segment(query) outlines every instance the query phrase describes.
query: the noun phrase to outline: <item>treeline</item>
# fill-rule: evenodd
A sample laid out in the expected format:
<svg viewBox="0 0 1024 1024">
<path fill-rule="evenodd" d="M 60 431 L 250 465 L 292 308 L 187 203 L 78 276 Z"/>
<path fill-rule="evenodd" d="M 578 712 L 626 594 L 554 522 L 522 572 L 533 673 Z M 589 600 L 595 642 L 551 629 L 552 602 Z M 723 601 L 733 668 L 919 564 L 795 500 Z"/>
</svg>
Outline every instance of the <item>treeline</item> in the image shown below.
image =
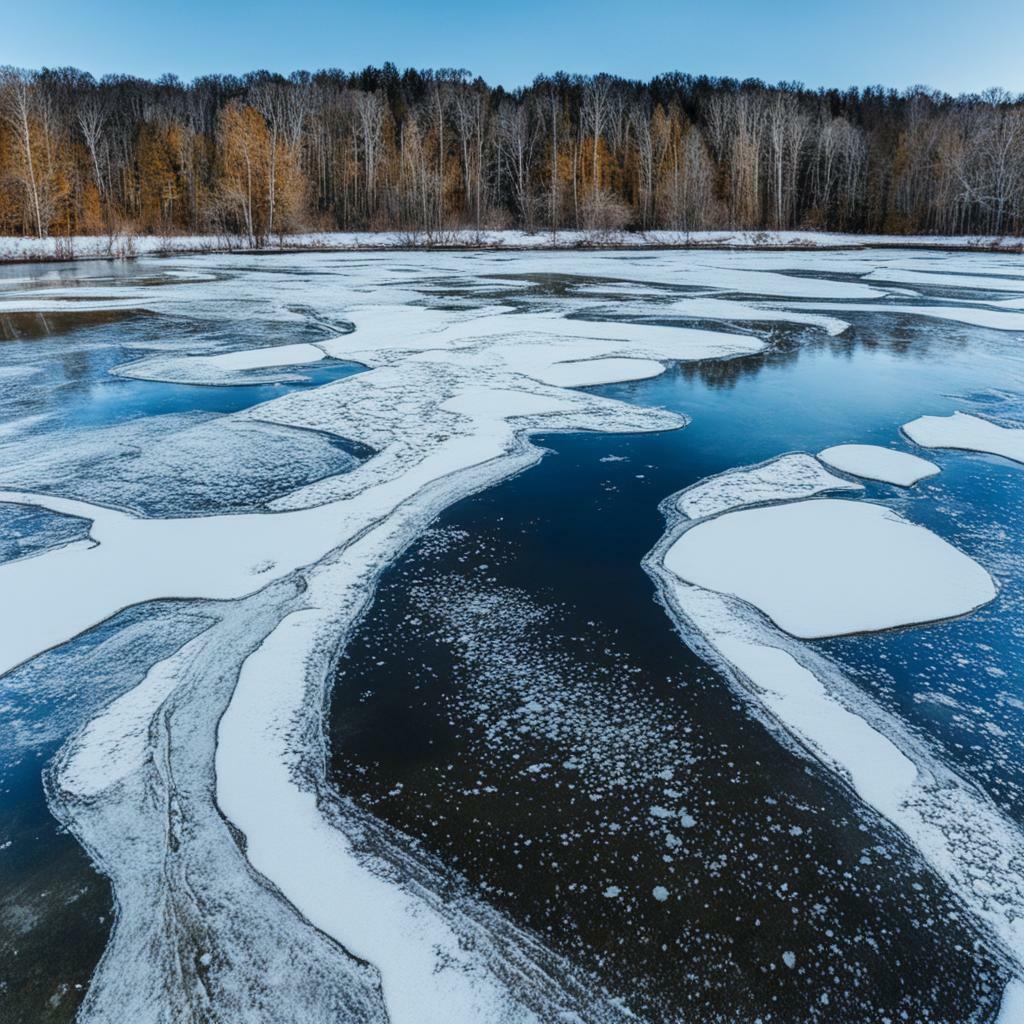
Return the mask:
<svg viewBox="0 0 1024 1024">
<path fill-rule="evenodd" d="M 530 87 L 510 92 L 456 70 L 401 72 L 389 65 L 352 74 L 334 70 L 289 75 L 207 76 L 186 84 L 171 76 L 152 81 L 122 76 L 93 77 L 74 69 L 0 69 L 0 233 L 42 236 L 126 232 L 232 234 L 257 245 L 271 236 L 302 230 L 391 230 L 429 234 L 456 228 L 551 230 L 815 229 L 858 232 L 1015 234 L 1024 231 L 1024 99 L 1001 92 L 955 97 L 922 89 L 807 90 L 801 86 L 671 74 L 643 83 L 604 75 L 539 77 Z"/>
</svg>

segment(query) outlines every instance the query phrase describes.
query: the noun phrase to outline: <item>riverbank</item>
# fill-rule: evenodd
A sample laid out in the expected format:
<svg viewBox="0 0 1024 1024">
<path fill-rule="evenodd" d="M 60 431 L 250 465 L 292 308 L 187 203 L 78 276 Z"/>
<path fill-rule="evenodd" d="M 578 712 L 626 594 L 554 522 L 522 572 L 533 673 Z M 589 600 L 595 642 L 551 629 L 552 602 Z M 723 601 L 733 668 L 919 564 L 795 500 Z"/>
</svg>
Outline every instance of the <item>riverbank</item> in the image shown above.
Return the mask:
<svg viewBox="0 0 1024 1024">
<path fill-rule="evenodd" d="M 579 249 L 667 249 L 718 248 L 732 250 L 823 250 L 877 248 L 921 249 L 951 251 L 1024 253 L 1024 238 L 1016 236 L 990 236 L 888 235 L 794 231 L 610 232 L 566 231 L 529 233 L 515 230 L 479 231 L 470 229 L 440 232 L 313 232 L 281 236 L 256 246 L 244 238 L 221 235 L 144 235 L 60 236 L 43 239 L 0 236 L 0 263 L 57 262 L 85 259 L 130 259 L 134 257 L 228 252 L 265 253 L 315 251 L 393 251 L 427 249 L 451 250 L 476 249 L 517 251 Z"/>
</svg>

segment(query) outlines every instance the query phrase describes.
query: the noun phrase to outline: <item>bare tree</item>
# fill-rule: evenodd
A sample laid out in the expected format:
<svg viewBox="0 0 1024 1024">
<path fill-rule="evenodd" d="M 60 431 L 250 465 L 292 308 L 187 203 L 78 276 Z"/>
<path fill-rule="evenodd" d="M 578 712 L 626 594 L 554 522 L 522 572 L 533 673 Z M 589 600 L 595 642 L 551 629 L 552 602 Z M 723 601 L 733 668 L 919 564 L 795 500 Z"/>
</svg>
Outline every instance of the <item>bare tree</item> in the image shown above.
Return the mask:
<svg viewBox="0 0 1024 1024">
<path fill-rule="evenodd" d="M 371 214 L 376 207 L 377 170 L 381 147 L 385 112 L 385 103 L 379 92 L 356 92 L 355 97 L 355 109 L 359 127 L 362 151 L 364 176 L 368 204 Z"/>
<path fill-rule="evenodd" d="M 310 104 L 310 91 L 308 81 L 300 77 L 289 82 L 267 76 L 252 88 L 251 95 L 252 105 L 263 117 L 267 125 L 269 136 L 268 218 L 267 233 L 274 233 L 278 192 L 279 148 L 283 144 L 292 158 L 296 157 L 302 129 Z"/>
<path fill-rule="evenodd" d="M 532 189 L 534 158 L 539 139 L 538 122 L 532 117 L 526 105 L 506 98 L 499 107 L 497 119 L 497 145 L 498 155 L 510 181 L 513 201 L 520 220 L 528 231 L 532 231 L 535 212 Z"/>
<path fill-rule="evenodd" d="M 550 167 L 549 176 L 549 223 L 553 240 L 556 238 L 559 223 L 560 205 L 559 148 L 560 126 L 563 117 L 560 91 L 554 81 L 547 82 L 545 109 L 548 131 Z"/>
<path fill-rule="evenodd" d="M 37 236 L 43 238 L 46 232 L 34 153 L 32 124 L 37 104 L 31 73 L 11 67 L 0 68 L 0 110 L 8 123 L 17 142 L 20 160 L 19 178 L 27 193 Z"/>
<path fill-rule="evenodd" d="M 104 173 L 101 164 L 101 152 L 104 142 L 104 132 L 109 116 L 109 104 L 106 94 L 94 88 L 80 94 L 75 111 L 77 123 L 90 158 L 95 182 L 101 201 L 105 200 L 107 192 Z"/>
<path fill-rule="evenodd" d="M 588 132 L 592 146 L 592 195 L 596 197 L 600 188 L 599 169 L 599 148 L 600 140 L 610 113 L 612 97 L 612 79 L 609 75 L 601 74 L 587 80 L 584 90 L 582 117 L 582 125 Z"/>
</svg>

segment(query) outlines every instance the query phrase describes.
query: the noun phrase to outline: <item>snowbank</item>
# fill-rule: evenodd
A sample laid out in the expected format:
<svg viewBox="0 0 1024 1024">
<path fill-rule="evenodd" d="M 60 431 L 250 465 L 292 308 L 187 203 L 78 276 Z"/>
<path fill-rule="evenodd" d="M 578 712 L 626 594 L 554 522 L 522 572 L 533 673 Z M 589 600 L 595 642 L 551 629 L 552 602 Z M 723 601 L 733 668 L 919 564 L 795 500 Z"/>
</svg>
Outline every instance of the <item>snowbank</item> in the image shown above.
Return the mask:
<svg viewBox="0 0 1024 1024">
<path fill-rule="evenodd" d="M 821 460 L 839 470 L 860 477 L 907 487 L 922 479 L 938 474 L 941 470 L 935 464 L 911 454 L 873 445 L 857 444 L 843 444 L 830 447 L 820 452 L 818 456 Z"/>
</svg>

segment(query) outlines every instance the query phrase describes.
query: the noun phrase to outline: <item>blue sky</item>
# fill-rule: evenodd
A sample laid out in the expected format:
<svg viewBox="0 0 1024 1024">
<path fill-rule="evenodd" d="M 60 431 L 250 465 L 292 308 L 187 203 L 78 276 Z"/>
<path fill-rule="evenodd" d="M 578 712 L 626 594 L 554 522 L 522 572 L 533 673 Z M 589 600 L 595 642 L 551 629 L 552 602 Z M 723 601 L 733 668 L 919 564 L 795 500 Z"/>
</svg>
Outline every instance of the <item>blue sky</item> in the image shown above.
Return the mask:
<svg viewBox="0 0 1024 1024">
<path fill-rule="evenodd" d="M 390 60 L 400 67 L 465 67 L 494 84 L 521 85 L 543 71 L 610 72 L 643 79 L 667 70 L 804 82 L 811 87 L 883 84 L 900 88 L 921 83 L 952 92 L 979 91 L 993 85 L 1024 93 L 1024 0 L 677 0 L 562 2 L 462 0 L 335 0 L 174 0 L 6 0 L 0 35 L 0 63 L 28 67 L 73 65 L 98 75 L 113 71 L 153 77 L 168 71 L 189 79 L 201 73 L 329 67 L 356 69 Z"/>
</svg>

